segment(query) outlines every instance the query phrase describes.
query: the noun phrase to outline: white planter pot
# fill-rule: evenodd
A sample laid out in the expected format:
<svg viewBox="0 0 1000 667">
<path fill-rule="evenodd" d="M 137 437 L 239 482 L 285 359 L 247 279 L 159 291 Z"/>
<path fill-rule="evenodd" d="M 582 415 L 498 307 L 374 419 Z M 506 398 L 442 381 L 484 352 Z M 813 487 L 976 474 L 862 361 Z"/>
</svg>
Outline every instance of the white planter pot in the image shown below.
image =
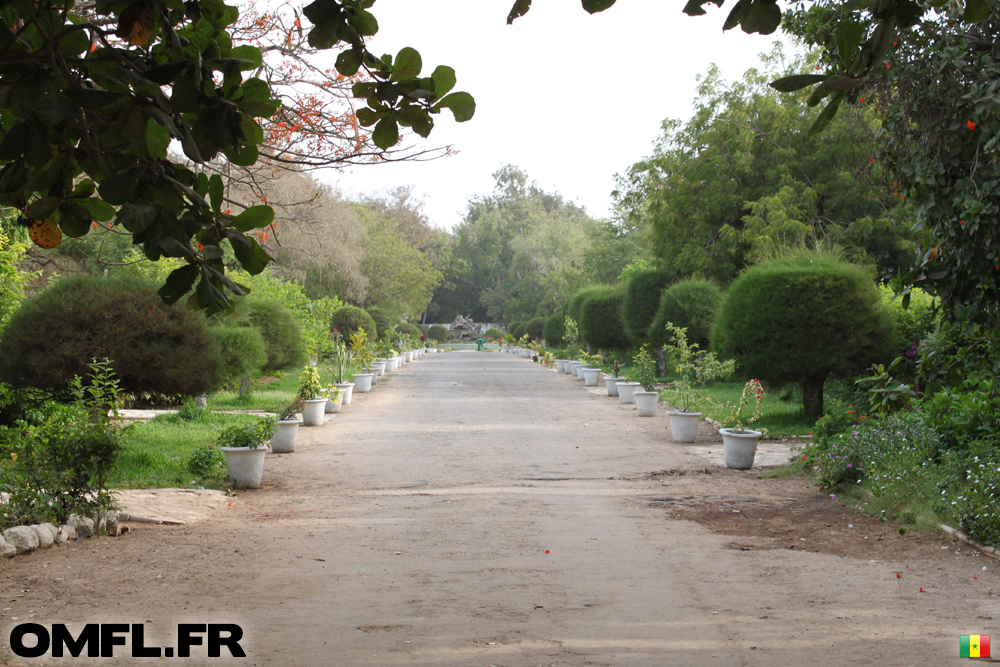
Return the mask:
<svg viewBox="0 0 1000 667">
<path fill-rule="evenodd" d="M 341 412 L 342 404 L 343 392 L 341 392 L 341 396 L 334 398 L 331 394 L 331 392 L 325 391 L 323 392 L 327 397 L 327 403 L 325 407 L 325 413 L 328 414 L 337 413 Z"/>
<path fill-rule="evenodd" d="M 237 448 L 223 447 L 221 449 L 225 455 L 230 479 L 233 486 L 240 488 L 256 488 L 260 486 L 265 457 L 267 452 L 267 447 L 260 447 L 253 449 L 242 447 Z"/>
<path fill-rule="evenodd" d="M 412 361 L 413 359 L 412 355 L 412 351 L 407 351 L 403 353 L 404 359 L 404 363 L 408 363 Z"/>
<path fill-rule="evenodd" d="M 679 443 L 690 443 L 695 441 L 697 435 L 698 427 L 702 414 L 701 412 L 668 411 L 667 414 L 670 420 L 671 435 L 674 442 Z"/>
<path fill-rule="evenodd" d="M 588 368 L 583 371 L 585 386 L 597 386 L 599 382 L 599 378 L 601 374 L 601 370 L 598 368 Z"/>
<path fill-rule="evenodd" d="M 639 382 L 618 382 L 616 384 L 621 404 L 635 404 L 635 399 L 634 394 L 637 388 L 641 386 Z"/>
<path fill-rule="evenodd" d="M 580 364 L 575 368 L 574 373 L 578 380 L 584 380 L 583 371 L 591 367 L 587 364 Z"/>
<path fill-rule="evenodd" d="M 372 371 L 376 377 L 375 382 L 377 383 L 378 378 L 383 376 L 385 373 L 385 362 L 373 362 L 372 367 Z"/>
<path fill-rule="evenodd" d="M 606 384 L 606 387 L 608 396 L 619 396 L 619 393 L 617 385 L 618 382 L 622 382 L 625 380 L 621 377 L 605 376 L 604 380 Z"/>
<path fill-rule="evenodd" d="M 354 383 L 340 383 L 335 385 L 342 391 L 341 405 L 349 405 L 351 402 L 354 387 Z"/>
<path fill-rule="evenodd" d="M 296 445 L 297 433 L 300 422 L 296 419 L 292 420 L 278 421 L 271 442 L 271 451 L 274 453 L 290 453 L 295 451 Z"/>
<path fill-rule="evenodd" d="M 637 407 L 639 417 L 654 417 L 656 413 L 659 397 L 659 393 L 655 391 L 634 391 L 633 394 Z"/>
<path fill-rule="evenodd" d="M 311 399 L 303 401 L 302 413 L 304 426 L 313 426 L 322 425 L 325 420 L 325 410 L 328 400 L 325 398 Z"/>
<path fill-rule="evenodd" d="M 746 430 L 742 432 L 734 432 L 733 429 L 724 428 L 719 431 L 723 437 L 726 466 L 730 468 L 745 470 L 752 467 L 758 442 L 762 436 L 761 432 L 750 430 Z"/>
<path fill-rule="evenodd" d="M 557 359 L 555 363 L 556 363 L 556 370 L 559 372 L 563 372 L 564 368 L 565 360 L 561 359 Z"/>
<path fill-rule="evenodd" d="M 371 392 L 374 375 L 370 373 L 361 373 L 354 375 L 355 390 L 361 393 L 366 393 Z"/>
<path fill-rule="evenodd" d="M 568 360 L 564 362 L 564 372 L 567 374 L 575 375 L 574 369 L 582 362 Z"/>
</svg>

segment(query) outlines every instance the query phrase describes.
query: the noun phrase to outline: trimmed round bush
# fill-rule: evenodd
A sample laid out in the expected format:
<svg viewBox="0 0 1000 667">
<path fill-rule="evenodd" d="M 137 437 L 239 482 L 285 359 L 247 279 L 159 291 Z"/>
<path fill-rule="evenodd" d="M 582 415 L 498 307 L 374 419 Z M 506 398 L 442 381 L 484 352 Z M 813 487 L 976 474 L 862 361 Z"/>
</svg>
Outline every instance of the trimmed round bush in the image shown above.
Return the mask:
<svg viewBox="0 0 1000 667">
<path fill-rule="evenodd" d="M 373 307 L 366 310 L 374 322 L 376 327 L 376 335 L 379 340 L 384 340 L 386 336 L 386 332 L 399 324 L 399 320 L 389 313 L 381 308 Z"/>
<path fill-rule="evenodd" d="M 624 296 L 624 288 L 604 288 L 600 291 L 592 293 L 583 303 L 581 315 L 580 330 L 584 339 L 591 348 L 606 350 L 625 350 L 628 346 L 628 341 L 621 315 L 621 309 Z"/>
<path fill-rule="evenodd" d="M 672 340 L 666 330 L 666 325 L 671 322 L 676 326 L 687 329 L 687 338 L 690 343 L 699 345 L 702 350 L 708 350 L 712 329 L 724 296 L 717 286 L 707 280 L 689 279 L 677 283 L 662 293 L 656 315 L 648 329 L 647 340 L 657 347 L 664 345 Z"/>
<path fill-rule="evenodd" d="M 429 328 L 426 335 L 430 338 L 440 342 L 447 341 L 450 337 L 450 331 L 444 326 L 436 323 Z"/>
<path fill-rule="evenodd" d="M 579 325 L 582 318 L 582 309 L 584 301 L 592 296 L 606 292 L 609 288 L 606 286 L 592 286 L 579 291 L 568 300 L 565 309 L 565 313 L 575 321 Z"/>
<path fill-rule="evenodd" d="M 524 321 L 515 321 L 508 324 L 507 331 L 513 335 L 515 330 L 520 326 L 526 325 L 528 323 Z"/>
<path fill-rule="evenodd" d="M 299 325 L 292 311 L 279 301 L 250 297 L 237 304 L 236 313 L 227 319 L 243 326 L 249 326 L 257 329 L 264 340 L 267 357 L 267 361 L 260 370 L 264 373 L 272 373 L 284 370 L 301 364 L 305 357 L 305 348 Z"/>
<path fill-rule="evenodd" d="M 565 332 L 565 314 L 561 312 L 560 311 L 548 318 L 543 329 L 543 336 L 548 346 L 558 347 L 562 345 Z"/>
<path fill-rule="evenodd" d="M 364 309 L 354 306 L 344 306 L 331 315 L 331 328 L 338 330 L 346 342 L 359 328 L 363 328 L 371 341 L 375 341 L 377 334 L 377 326 L 372 318 Z"/>
<path fill-rule="evenodd" d="M 402 323 L 397 326 L 397 331 L 401 333 L 404 336 L 414 336 L 419 337 L 425 333 L 420 327 L 412 323 Z"/>
<path fill-rule="evenodd" d="M 494 327 L 489 329 L 481 335 L 483 338 L 488 341 L 500 339 L 504 338 L 504 333 L 499 329 Z"/>
<path fill-rule="evenodd" d="M 625 327 L 625 331 L 632 345 L 640 346 L 646 343 L 649 329 L 656 316 L 661 304 L 661 295 L 669 287 L 670 276 L 667 272 L 655 270 L 637 272 L 626 285 L 622 308 L 622 319 Z"/>
<path fill-rule="evenodd" d="M 525 330 L 532 340 L 539 341 L 543 339 L 543 330 L 546 323 L 546 317 L 536 317 L 529 321 L 526 326 Z"/>
<path fill-rule="evenodd" d="M 746 377 L 773 383 L 797 382 L 802 386 L 804 410 L 808 415 L 818 417 L 823 415 L 823 384 L 828 376 L 851 377 L 866 370 L 872 363 L 884 362 L 891 356 L 895 340 L 895 329 L 891 313 L 883 306 L 872 271 L 849 263 L 830 252 L 801 251 L 750 267 L 732 284 L 720 310 L 712 335 L 712 348 L 722 356 L 735 358 L 741 373 Z"/>
<path fill-rule="evenodd" d="M 268 362 L 267 348 L 260 330 L 255 327 L 223 325 L 210 327 L 209 329 L 218 346 L 222 361 L 220 375 L 220 384 L 229 385 L 243 379 L 257 377 Z"/>
<path fill-rule="evenodd" d="M 36 387 L 56 391 L 66 390 L 74 376 L 86 377 L 91 359 L 110 359 L 121 389 L 133 393 L 157 393 L 175 395 L 196 395 L 215 390 L 220 384 L 221 359 L 216 338 L 210 333 L 205 316 L 178 306 L 169 306 L 163 303 L 152 284 L 134 276 L 108 277 L 79 276 L 61 280 L 22 304 L 12 316 L 0 339 L 0 380 L 16 388 Z"/>
<path fill-rule="evenodd" d="M 514 338 L 518 340 L 523 337 L 526 331 L 527 323 L 525 322 L 518 322 L 511 332 L 513 334 Z"/>
</svg>

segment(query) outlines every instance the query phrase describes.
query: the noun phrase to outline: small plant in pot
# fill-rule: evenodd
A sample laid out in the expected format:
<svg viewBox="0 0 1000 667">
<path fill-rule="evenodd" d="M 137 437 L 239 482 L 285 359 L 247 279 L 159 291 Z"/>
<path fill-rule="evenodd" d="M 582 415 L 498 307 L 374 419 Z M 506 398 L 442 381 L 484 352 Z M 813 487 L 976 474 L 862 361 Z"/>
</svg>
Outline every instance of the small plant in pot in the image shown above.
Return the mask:
<svg viewBox="0 0 1000 667">
<path fill-rule="evenodd" d="M 350 359 L 350 353 L 346 344 L 340 337 L 338 333 L 333 344 L 331 358 L 333 366 L 327 368 L 332 375 L 334 385 L 343 393 L 341 401 L 341 405 L 350 405 L 352 398 L 354 383 L 346 381 L 346 372 Z"/>
<path fill-rule="evenodd" d="M 256 488 L 260 486 L 265 456 L 267 452 L 266 443 L 273 437 L 276 423 L 273 417 L 257 418 L 250 423 L 231 426 L 221 431 L 217 437 L 216 444 L 225 455 L 230 479 L 233 487 L 244 488 Z"/>
<path fill-rule="evenodd" d="M 299 377 L 299 387 L 297 397 L 303 404 L 302 413 L 304 426 L 310 426 L 323 425 L 325 418 L 325 409 L 327 401 L 318 371 L 315 367 L 306 365 Z"/>
<path fill-rule="evenodd" d="M 722 424 L 732 424 L 732 428 L 722 428 L 719 432 L 723 436 L 726 465 L 731 468 L 740 469 L 748 469 L 752 467 L 758 442 L 762 436 L 766 434 L 766 429 L 754 430 L 747 427 L 760 419 L 765 392 L 761 384 L 757 379 L 751 379 L 744 387 L 738 405 L 726 402 L 731 414 L 722 420 Z M 751 403 L 754 411 L 748 416 Z"/>
<path fill-rule="evenodd" d="M 698 424 L 702 416 L 701 409 L 710 406 L 713 402 L 711 397 L 705 390 L 706 383 L 728 377 L 735 372 L 735 364 L 734 360 L 720 361 L 714 353 L 699 352 L 697 344 L 690 344 L 687 339 L 687 329 L 669 323 L 665 326 L 673 339 L 673 344 L 664 347 L 668 357 L 675 361 L 675 380 L 661 394 L 665 402 L 678 409 L 666 412 L 670 419 L 672 440 L 679 443 L 694 442 L 697 435 Z"/>
<path fill-rule="evenodd" d="M 374 354 L 366 333 L 363 328 L 359 328 L 357 332 L 351 335 L 350 340 L 350 347 L 354 359 L 360 366 L 363 372 L 354 374 L 355 390 L 361 393 L 366 393 L 371 391 L 372 383 L 374 375 L 371 371 L 371 365 L 374 359 Z"/>
<path fill-rule="evenodd" d="M 295 451 L 297 439 L 297 433 L 300 422 L 297 414 L 303 410 L 303 402 L 296 398 L 290 403 L 283 407 L 279 413 L 271 443 L 271 448 L 273 453 L 290 453 Z"/>
<path fill-rule="evenodd" d="M 608 396 L 619 396 L 617 383 L 626 381 L 621 375 L 621 361 L 616 357 L 610 361 L 611 370 L 611 374 L 605 374 L 604 379 Z"/>
<path fill-rule="evenodd" d="M 655 390 L 656 378 L 656 362 L 649 354 L 646 346 L 643 346 L 633 358 L 633 366 L 635 370 L 635 379 L 641 385 L 642 391 L 636 390 L 633 393 L 637 407 L 638 415 L 642 417 L 650 417 L 655 416 L 660 394 Z"/>
</svg>

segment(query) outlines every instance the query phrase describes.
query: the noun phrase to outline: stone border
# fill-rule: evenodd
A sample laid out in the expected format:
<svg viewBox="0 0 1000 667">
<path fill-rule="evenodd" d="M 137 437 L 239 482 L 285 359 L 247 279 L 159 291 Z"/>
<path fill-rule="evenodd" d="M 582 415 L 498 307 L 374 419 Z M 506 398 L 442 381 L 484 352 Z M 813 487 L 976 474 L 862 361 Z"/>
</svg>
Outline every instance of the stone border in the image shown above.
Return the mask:
<svg viewBox="0 0 1000 667">
<path fill-rule="evenodd" d="M 74 514 L 68 518 L 66 524 L 59 526 L 49 523 L 26 526 L 18 526 L 6 529 L 0 535 L 0 558 L 9 558 L 41 548 L 47 548 L 57 544 L 64 544 L 94 536 L 94 520 Z M 112 536 L 119 533 L 118 512 L 110 511 L 105 513 L 100 528 Z"/>
</svg>

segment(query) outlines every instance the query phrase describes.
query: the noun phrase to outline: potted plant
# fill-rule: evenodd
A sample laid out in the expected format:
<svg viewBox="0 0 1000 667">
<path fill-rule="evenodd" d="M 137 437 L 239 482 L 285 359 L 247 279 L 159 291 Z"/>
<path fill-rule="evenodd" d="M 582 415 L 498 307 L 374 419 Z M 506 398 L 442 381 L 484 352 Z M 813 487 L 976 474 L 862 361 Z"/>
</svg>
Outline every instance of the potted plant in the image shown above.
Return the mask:
<svg viewBox="0 0 1000 667">
<path fill-rule="evenodd" d="M 735 369 L 735 361 L 720 362 L 714 353 L 698 353 L 698 344 L 690 344 L 687 339 L 686 329 L 667 323 L 667 329 L 673 337 L 673 344 L 664 347 L 672 360 L 676 361 L 675 371 L 676 377 L 669 387 L 661 393 L 666 404 L 678 408 L 667 412 L 670 422 L 671 435 L 674 442 L 681 443 L 694 442 L 702 415 L 700 408 L 707 407 L 712 403 L 712 398 L 704 391 L 705 383 L 732 375 Z"/>
<path fill-rule="evenodd" d="M 335 331 L 336 337 L 332 352 L 332 358 L 333 366 L 328 368 L 332 374 L 334 384 L 342 393 L 341 405 L 348 405 L 351 403 L 353 391 L 355 384 L 352 382 L 346 382 L 345 379 L 346 370 L 350 359 L 350 355 L 347 346 L 340 337 L 338 332 Z"/>
<path fill-rule="evenodd" d="M 332 414 L 341 412 L 343 394 L 336 384 L 331 384 L 323 388 L 322 391 L 327 401 L 324 407 L 325 414 Z"/>
<path fill-rule="evenodd" d="M 612 374 L 610 375 L 605 374 L 604 379 L 608 396 L 618 396 L 619 394 L 617 384 L 626 380 L 620 376 L 621 365 L 619 359 L 616 358 L 611 362 Z"/>
<path fill-rule="evenodd" d="M 371 391 L 373 378 L 373 374 L 370 369 L 373 358 L 371 347 L 366 334 L 363 328 L 359 328 L 350 338 L 350 345 L 353 356 L 355 360 L 360 366 L 363 372 L 354 374 L 355 389 L 359 392 L 366 393 Z"/>
<path fill-rule="evenodd" d="M 303 404 L 302 413 L 304 426 L 310 426 L 323 425 L 325 418 L 325 410 L 327 399 L 324 394 L 318 370 L 307 363 L 299 377 L 299 387 L 297 397 Z"/>
<path fill-rule="evenodd" d="M 642 387 L 642 391 L 634 390 L 633 395 L 637 406 L 638 416 L 643 417 L 653 417 L 656 413 L 656 409 L 659 399 L 659 393 L 655 391 L 656 377 L 656 367 L 655 363 L 644 345 L 635 356 L 633 360 L 633 366 L 635 370 L 635 378 Z"/>
<path fill-rule="evenodd" d="M 216 443 L 225 455 L 230 479 L 233 487 L 240 488 L 256 488 L 260 486 L 265 457 L 267 450 L 266 444 L 274 435 L 276 420 L 272 417 L 256 418 L 250 423 L 231 426 L 219 433 Z"/>
<path fill-rule="evenodd" d="M 271 452 L 276 453 L 290 453 L 295 451 L 297 438 L 297 433 L 300 421 L 297 415 L 303 408 L 302 401 L 295 399 L 283 408 L 278 415 L 273 435 L 271 439 Z"/>
<path fill-rule="evenodd" d="M 732 424 L 734 428 L 723 428 L 719 431 L 723 437 L 726 466 L 736 469 L 748 469 L 752 467 L 758 442 L 765 433 L 766 429 L 753 430 L 746 427 L 759 420 L 765 393 L 761 383 L 756 379 L 752 379 L 744 386 L 738 406 L 727 401 L 731 414 L 722 420 L 722 424 Z M 746 413 L 752 401 L 754 407 L 752 416 L 747 417 Z"/>
</svg>

